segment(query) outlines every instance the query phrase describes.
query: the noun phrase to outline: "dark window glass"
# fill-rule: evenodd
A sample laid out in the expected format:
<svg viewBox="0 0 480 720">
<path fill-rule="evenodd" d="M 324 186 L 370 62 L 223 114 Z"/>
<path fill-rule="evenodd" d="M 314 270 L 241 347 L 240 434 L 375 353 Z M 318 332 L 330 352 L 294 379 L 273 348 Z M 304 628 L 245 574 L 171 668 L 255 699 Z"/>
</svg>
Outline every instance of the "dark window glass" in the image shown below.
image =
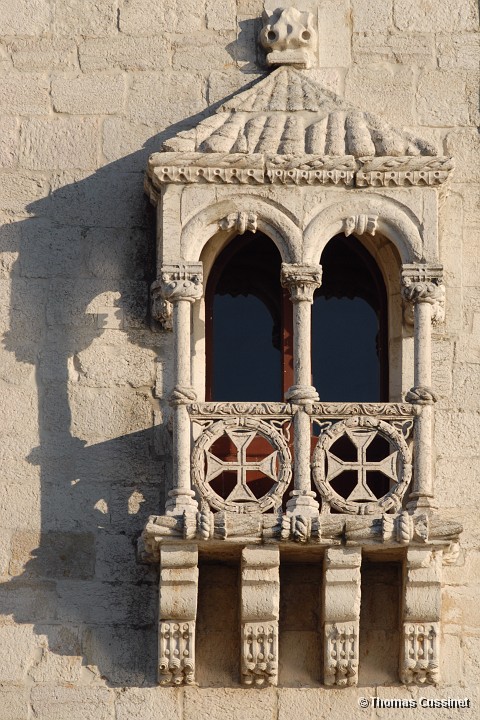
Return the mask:
<svg viewBox="0 0 480 720">
<path fill-rule="evenodd" d="M 358 240 L 339 235 L 330 241 L 322 254 L 323 278 L 321 287 L 315 294 L 312 312 L 312 365 L 313 383 L 323 401 L 371 402 L 388 400 L 388 345 L 386 289 L 380 272 L 374 260 Z"/>
<path fill-rule="evenodd" d="M 265 235 L 247 233 L 232 240 L 217 259 L 209 277 L 206 296 L 207 324 L 207 399 L 222 401 L 278 401 L 282 399 L 282 311 L 283 295 L 280 283 L 281 258 L 275 246 Z"/>
</svg>

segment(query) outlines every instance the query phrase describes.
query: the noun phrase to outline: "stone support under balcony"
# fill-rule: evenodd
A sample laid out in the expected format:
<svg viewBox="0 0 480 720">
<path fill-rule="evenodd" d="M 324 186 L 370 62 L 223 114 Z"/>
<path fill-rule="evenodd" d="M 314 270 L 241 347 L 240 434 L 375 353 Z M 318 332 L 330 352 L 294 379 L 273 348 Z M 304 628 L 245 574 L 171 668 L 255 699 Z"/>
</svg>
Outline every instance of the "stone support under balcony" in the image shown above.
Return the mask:
<svg viewBox="0 0 480 720">
<path fill-rule="evenodd" d="M 196 512 L 197 504 L 191 486 L 191 425 L 187 406 L 196 400 L 196 394 L 191 385 L 191 305 L 203 296 L 202 263 L 180 263 L 182 264 L 163 266 L 159 285 L 163 298 L 173 305 L 174 363 L 174 387 L 169 400 L 173 410 L 173 450 L 175 461 L 173 465 L 173 486 L 166 504 L 166 513 L 176 515 L 186 512 Z"/>
<path fill-rule="evenodd" d="M 161 546 L 160 553 L 159 616 L 159 685 L 190 685 L 194 683 L 195 667 L 195 627 L 197 608 L 198 582 L 198 549 L 196 545 L 183 544 Z"/>
<path fill-rule="evenodd" d="M 311 307 L 315 290 L 321 285 L 322 269 L 320 265 L 287 264 L 282 263 L 281 284 L 290 290 L 293 307 L 293 351 L 294 385 L 286 392 L 286 399 L 296 406 L 296 412 L 294 418 L 294 489 L 287 504 L 287 514 L 293 515 L 314 516 L 318 513 L 318 503 L 312 490 L 310 462 L 311 448 L 311 421 L 304 408 L 318 400 L 318 393 L 312 385 L 311 366 Z"/>
<path fill-rule="evenodd" d="M 359 646 L 359 627 L 361 592 L 361 581 L 360 570 L 362 557 L 360 548 L 330 548 L 326 550 L 324 562 L 323 605 L 324 645 L 324 685 L 343 687 L 356 685 L 358 680 Z"/>
<path fill-rule="evenodd" d="M 256 546 L 252 545 L 244 548 L 242 552 L 241 579 L 241 676 L 243 685 L 259 687 L 278 684 L 278 631 L 280 592 L 279 567 L 279 546 Z"/>
<path fill-rule="evenodd" d="M 405 684 L 429 685 L 439 683 L 439 656 L 441 607 L 441 585 L 442 553 L 431 549 L 410 547 L 407 551 L 403 572 L 403 584 L 402 635 L 400 669 L 400 679 Z"/>
<path fill-rule="evenodd" d="M 432 322 L 436 322 L 442 317 L 443 311 L 444 287 L 442 283 L 442 268 L 438 266 L 404 265 L 402 273 L 402 288 L 404 299 L 413 306 L 414 322 L 414 387 L 405 395 L 408 402 L 423 406 L 415 424 L 415 444 L 414 487 L 410 496 L 412 509 L 434 507 L 433 469 L 432 465 L 433 429 L 433 407 L 436 397 L 431 385 L 431 332 Z"/>
</svg>

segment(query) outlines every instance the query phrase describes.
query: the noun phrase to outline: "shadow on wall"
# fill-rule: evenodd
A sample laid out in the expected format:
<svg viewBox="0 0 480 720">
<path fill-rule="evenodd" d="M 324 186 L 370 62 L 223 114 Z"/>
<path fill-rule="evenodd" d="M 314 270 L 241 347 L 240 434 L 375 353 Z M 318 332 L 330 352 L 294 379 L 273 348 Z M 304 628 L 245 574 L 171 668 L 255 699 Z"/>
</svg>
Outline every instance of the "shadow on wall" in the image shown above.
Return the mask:
<svg viewBox="0 0 480 720">
<path fill-rule="evenodd" d="M 102 679 L 110 686 L 156 685 L 156 643 L 157 569 L 137 564 L 134 545 L 148 515 L 161 511 L 171 462 L 167 432 L 153 423 L 160 420 L 161 406 L 155 395 L 156 356 L 168 360 L 171 335 L 151 331 L 148 316 L 148 287 L 155 274 L 154 233 L 143 188 L 143 172 L 149 152 L 158 149 L 164 137 L 156 136 L 140 151 L 102 168 L 86 178 L 58 174 L 48 195 L 28 205 L 29 218 L 0 227 L 0 251 L 13 260 L 11 270 L 10 322 L 2 340 L 8 360 L 0 375 L 9 387 L 7 424 L 2 448 L 6 506 L 11 508 L 11 556 L 8 581 L 0 585 L 0 612 L 39 637 L 28 641 L 38 647 L 27 669 L 22 645 L 18 646 L 19 673 L 26 672 L 32 681 L 83 684 Z M 185 126 L 169 128 L 169 137 Z M 39 501 L 42 525 L 38 530 Z"/>
</svg>

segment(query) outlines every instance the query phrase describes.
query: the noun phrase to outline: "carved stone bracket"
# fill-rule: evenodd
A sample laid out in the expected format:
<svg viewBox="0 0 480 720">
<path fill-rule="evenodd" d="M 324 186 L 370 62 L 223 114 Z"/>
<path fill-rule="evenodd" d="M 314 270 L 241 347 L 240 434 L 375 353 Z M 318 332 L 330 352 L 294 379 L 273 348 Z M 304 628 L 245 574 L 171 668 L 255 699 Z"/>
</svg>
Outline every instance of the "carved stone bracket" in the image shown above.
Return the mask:
<svg viewBox="0 0 480 720">
<path fill-rule="evenodd" d="M 242 684 L 260 687 L 266 685 L 276 685 L 278 678 L 278 626 L 280 593 L 279 570 L 279 547 L 266 547 L 246 546 L 242 552 L 241 597 L 241 623 L 242 627 L 241 662 Z"/>
<path fill-rule="evenodd" d="M 403 683 L 423 685 L 438 683 L 440 679 L 439 670 L 439 645 L 440 631 L 442 554 L 429 549 L 409 548 L 404 566 L 403 629 L 403 639 L 400 666 L 400 678 Z"/>
<path fill-rule="evenodd" d="M 290 290 L 292 302 L 295 303 L 305 301 L 312 303 L 315 290 L 321 285 L 322 277 L 322 269 L 320 265 L 309 265 L 297 263 L 292 264 L 282 263 L 281 274 L 281 283 L 283 287 L 287 287 Z"/>
<path fill-rule="evenodd" d="M 349 236 L 353 233 L 360 235 L 367 233 L 373 236 L 375 235 L 377 229 L 378 217 L 377 215 L 368 215 L 360 214 L 362 215 L 351 216 L 343 220 L 343 231 L 346 236 Z"/>
<path fill-rule="evenodd" d="M 235 229 L 238 235 L 242 235 L 247 231 L 255 233 L 257 230 L 257 214 L 252 212 L 240 212 L 236 213 L 231 213 L 221 220 L 219 222 L 219 228 L 223 230 Z"/>
<path fill-rule="evenodd" d="M 324 684 L 342 687 L 356 685 L 358 678 L 360 597 L 361 599 L 360 580 L 361 552 L 355 548 L 330 548 L 325 552 L 324 574 Z"/>
<path fill-rule="evenodd" d="M 194 684 L 195 664 L 195 627 L 198 585 L 198 554 L 197 545 L 166 545 L 160 550 L 159 620 L 159 684 L 164 685 Z"/>
<path fill-rule="evenodd" d="M 260 34 L 260 42 L 267 51 L 267 65 L 292 65 L 302 68 L 310 68 L 314 63 L 317 44 L 317 34 L 315 28 L 313 14 L 307 11 L 300 11 L 293 7 L 276 10 L 270 18 L 264 14 L 266 24 Z"/>
</svg>

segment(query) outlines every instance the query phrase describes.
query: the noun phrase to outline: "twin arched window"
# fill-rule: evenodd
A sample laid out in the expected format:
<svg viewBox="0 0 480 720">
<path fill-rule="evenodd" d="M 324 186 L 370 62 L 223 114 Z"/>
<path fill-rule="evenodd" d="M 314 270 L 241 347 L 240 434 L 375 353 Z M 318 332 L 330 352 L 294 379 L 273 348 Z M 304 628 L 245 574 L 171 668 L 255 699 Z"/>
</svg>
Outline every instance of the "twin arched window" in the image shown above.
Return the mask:
<svg viewBox="0 0 480 720">
<path fill-rule="evenodd" d="M 209 276 L 206 292 L 207 381 L 206 399 L 221 401 L 281 401 L 286 391 L 293 383 L 292 333 L 292 307 L 288 291 L 280 286 L 281 257 L 274 243 L 262 233 L 246 233 L 234 238 L 218 256 Z M 315 293 L 312 311 L 312 382 L 323 401 L 375 402 L 388 400 L 388 331 L 387 294 L 384 280 L 376 262 L 359 240 L 337 234 L 326 246 L 320 259 L 323 269 L 322 285 Z"/>
</svg>

